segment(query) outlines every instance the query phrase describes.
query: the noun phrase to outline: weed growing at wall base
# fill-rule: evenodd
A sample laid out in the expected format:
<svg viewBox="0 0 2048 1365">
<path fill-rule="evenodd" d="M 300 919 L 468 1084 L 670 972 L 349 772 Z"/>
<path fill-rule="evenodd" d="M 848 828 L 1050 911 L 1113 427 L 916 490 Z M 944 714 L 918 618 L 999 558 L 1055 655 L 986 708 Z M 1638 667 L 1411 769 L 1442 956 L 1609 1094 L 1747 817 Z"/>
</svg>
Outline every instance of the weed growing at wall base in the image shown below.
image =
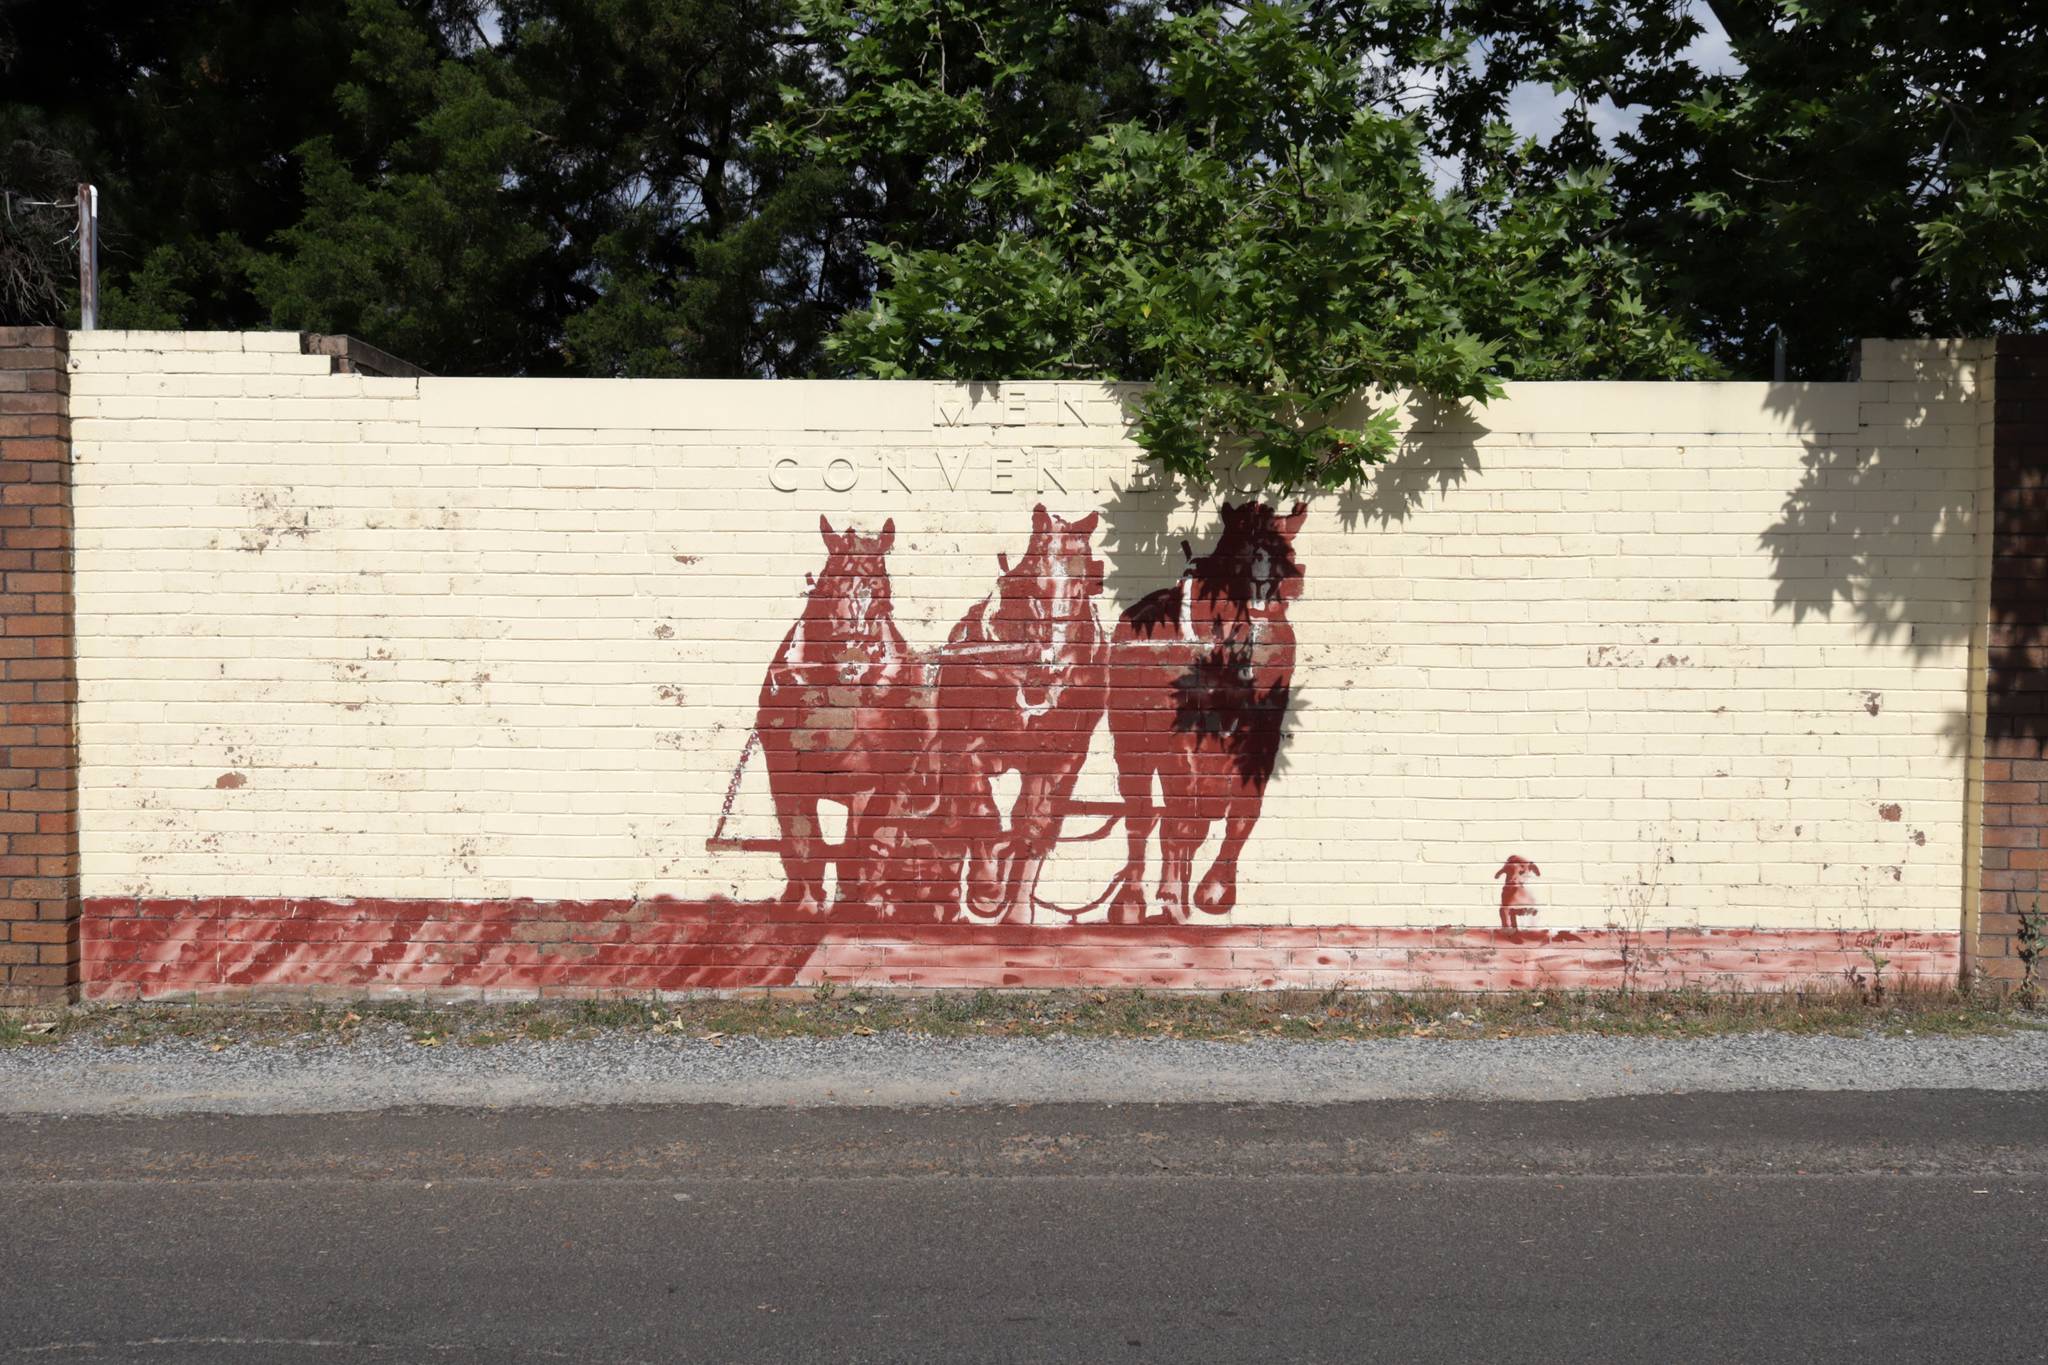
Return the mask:
<svg viewBox="0 0 2048 1365">
<path fill-rule="evenodd" d="M 2033 1009 L 2039 1005 L 2041 996 L 2038 974 L 2043 961 L 2048 959 L 2048 914 L 2042 910 L 2040 899 L 2036 895 L 2030 908 L 2019 908 L 2014 954 L 2022 965 L 2022 979 L 2013 996 L 2024 1008 Z"/>
</svg>

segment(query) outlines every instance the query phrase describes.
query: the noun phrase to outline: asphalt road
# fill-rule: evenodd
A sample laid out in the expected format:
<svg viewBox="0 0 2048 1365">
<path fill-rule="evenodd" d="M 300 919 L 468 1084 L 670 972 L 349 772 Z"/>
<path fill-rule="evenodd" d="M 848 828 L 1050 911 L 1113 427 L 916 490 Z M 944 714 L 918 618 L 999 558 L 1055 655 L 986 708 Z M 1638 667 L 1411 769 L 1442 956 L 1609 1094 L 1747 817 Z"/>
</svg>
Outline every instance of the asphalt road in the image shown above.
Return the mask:
<svg viewBox="0 0 2048 1365">
<path fill-rule="evenodd" d="M 1237 1360 L 2034 1360 L 2048 1358 L 2041 1284 L 2048 1264 L 2048 1093 L 1952 1091 L 1634 1097 L 1572 1103 L 1394 1101 L 1313 1107 L 1044 1105 L 930 1110 L 666 1108 L 0 1121 L 0 1363 L 116 1361 Z"/>
</svg>

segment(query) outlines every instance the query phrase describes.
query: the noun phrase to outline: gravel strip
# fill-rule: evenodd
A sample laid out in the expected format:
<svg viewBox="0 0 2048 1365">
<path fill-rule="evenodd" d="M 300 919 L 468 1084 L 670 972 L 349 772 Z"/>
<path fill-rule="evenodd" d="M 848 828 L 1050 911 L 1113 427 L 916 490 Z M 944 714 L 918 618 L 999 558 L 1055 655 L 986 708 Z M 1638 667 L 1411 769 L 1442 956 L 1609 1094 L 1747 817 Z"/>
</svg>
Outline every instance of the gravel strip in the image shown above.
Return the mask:
<svg viewBox="0 0 2048 1365">
<path fill-rule="evenodd" d="M 1318 1103 L 1382 1099 L 1568 1100 L 1626 1095 L 1769 1090 L 2048 1089 L 2048 1032 L 2030 1030 L 2003 1036 L 1904 1039 L 1758 1034 L 1679 1040 L 1572 1035 L 1480 1041 L 1399 1040 L 1359 1042 L 937 1039 L 903 1032 L 833 1039 L 729 1038 L 717 1046 L 696 1039 L 613 1036 L 581 1041 L 424 1048 L 398 1037 L 365 1037 L 349 1044 L 237 1045 L 218 1052 L 183 1039 L 120 1047 L 74 1039 L 57 1046 L 0 1051 L 0 1114 L 322 1113 L 438 1105 L 476 1107 L 715 1103 L 756 1106 L 939 1106 L 1069 1101 Z"/>
</svg>

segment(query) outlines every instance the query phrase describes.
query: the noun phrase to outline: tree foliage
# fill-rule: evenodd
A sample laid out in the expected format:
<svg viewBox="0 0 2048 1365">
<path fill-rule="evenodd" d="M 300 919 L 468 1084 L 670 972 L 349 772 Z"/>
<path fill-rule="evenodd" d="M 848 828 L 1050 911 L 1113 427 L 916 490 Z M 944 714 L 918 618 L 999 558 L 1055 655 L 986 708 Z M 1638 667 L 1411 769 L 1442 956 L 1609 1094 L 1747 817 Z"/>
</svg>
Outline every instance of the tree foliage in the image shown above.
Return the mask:
<svg viewBox="0 0 2048 1365">
<path fill-rule="evenodd" d="M 1613 214 L 1599 173 L 1517 185 L 1487 177 L 1468 195 L 1440 194 L 1423 162 L 1419 122 L 1387 107 L 1369 54 L 1293 6 L 1254 4 L 1231 18 L 1209 9 L 1173 21 L 1165 82 L 1177 116 L 1158 126 L 1134 120 L 1111 125 L 1045 169 L 1000 162 L 968 187 L 990 227 L 973 241 L 947 249 L 873 248 L 888 277 L 866 310 L 850 318 L 831 347 L 835 357 L 873 375 L 1092 377 L 1151 381 L 1137 435 L 1146 450 L 1173 470 L 1197 475 L 1225 445 L 1285 486 L 1349 483 L 1392 450 L 1396 412 L 1386 403 L 1355 413 L 1361 390 L 1411 388 L 1445 399 L 1486 399 L 1507 376 L 1677 377 L 1707 368 L 1671 320 L 1644 307 L 1640 267 L 1604 240 Z"/>
<path fill-rule="evenodd" d="M 83 178 L 102 187 L 105 314 L 112 324 L 344 329 L 444 372 L 668 375 L 1057 374 L 1154 380 L 1144 439 L 1182 469 L 1224 441 L 1305 482 L 1346 477 L 1385 448 L 1386 428 L 1335 401 L 1348 386 L 1395 383 L 1469 397 L 1509 377 L 1768 372 L 1774 339 L 1786 339 L 1797 376 L 1839 377 L 1856 337 L 2036 330 L 2048 324 L 2048 31 L 2041 7 L 1971 0 L 1330 0 L 1200 11 L 1191 0 L 1080 0 L 1058 8 L 954 0 L 158 0 L 12 0 L 0 8 L 0 189 L 60 200 Z M 1565 101 L 1561 125 L 1533 143 L 1503 130 L 1517 99 L 1553 86 Z M 57 299 L 17 290 L 12 315 L 47 319 Z M 1725 35 L 1730 61 L 1705 61 L 1707 30 Z"/>
<path fill-rule="evenodd" d="M 1497 170 L 1487 131 L 1519 86 L 1553 85 L 1569 97 L 1561 128 L 1530 156 L 1506 152 L 1520 176 L 1553 177 L 1602 161 L 1612 163 L 1618 242 L 1659 269 L 1659 307 L 1682 317 L 1699 342 L 1738 374 L 1769 374 L 1775 336 L 1787 338 L 1795 377 L 1840 377 L 1860 336 L 1985 335 L 2048 327 L 2048 176 L 2042 145 L 2048 142 L 2048 8 L 1984 0 L 1931 4 L 1900 0 L 1467 0 L 1447 4 L 1366 6 L 1360 20 L 1381 43 L 1440 80 L 1424 111 L 1434 149 L 1479 174 Z M 1705 62 L 1700 42 L 1710 21 L 1726 38 L 1729 61 Z M 1594 120 L 1602 113 L 1622 126 L 1604 142 Z"/>
<path fill-rule="evenodd" d="M 526 188 L 535 158 L 529 97 L 516 76 L 486 55 L 467 61 L 393 0 L 348 0 L 356 42 L 345 80 L 335 90 L 333 128 L 294 147 L 304 204 L 298 220 L 274 233 L 265 251 L 249 253 L 247 267 L 255 296 L 270 318 L 294 327 L 364 335 L 400 356 L 425 355 L 452 372 L 491 372 L 513 357 L 524 369 L 549 368 L 556 319 L 573 296 L 556 251 L 546 202 Z"/>
<path fill-rule="evenodd" d="M 225 0 L 158 0 L 142 6 L 114 0 L 17 0 L 0 8 L 0 147 L 9 189 L 43 199 L 70 198 L 79 177 L 101 188 L 103 275 L 109 321 L 145 325 L 230 325 L 258 321 L 263 313 L 248 289 L 246 254 L 297 220 L 304 206 L 290 149 L 318 133 L 332 117 L 332 94 L 345 73 L 351 38 L 346 16 L 328 5 L 247 5 Z"/>
</svg>

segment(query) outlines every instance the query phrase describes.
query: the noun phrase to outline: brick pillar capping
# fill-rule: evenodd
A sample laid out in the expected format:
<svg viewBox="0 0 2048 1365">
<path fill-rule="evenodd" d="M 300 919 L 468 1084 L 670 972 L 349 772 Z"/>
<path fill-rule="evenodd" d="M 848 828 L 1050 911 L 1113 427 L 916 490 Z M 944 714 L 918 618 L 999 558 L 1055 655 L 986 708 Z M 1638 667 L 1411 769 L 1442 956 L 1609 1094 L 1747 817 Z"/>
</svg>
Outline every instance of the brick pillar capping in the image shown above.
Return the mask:
<svg viewBox="0 0 2048 1365">
<path fill-rule="evenodd" d="M 0 756 L 0 1007 L 60 1004 L 76 998 L 80 977 L 76 746 L 74 724 L 76 678 L 73 626 L 72 521 L 66 332 L 50 327 L 0 327 Z"/>
<path fill-rule="evenodd" d="M 1992 404 L 1993 501 L 1985 695 L 1981 887 L 1975 961 L 1986 981 L 2007 987 L 2021 979 L 2023 968 L 2014 951 L 2021 912 L 2048 907 L 2048 689 L 2048 336 L 2004 337 L 1996 343 Z"/>
</svg>

